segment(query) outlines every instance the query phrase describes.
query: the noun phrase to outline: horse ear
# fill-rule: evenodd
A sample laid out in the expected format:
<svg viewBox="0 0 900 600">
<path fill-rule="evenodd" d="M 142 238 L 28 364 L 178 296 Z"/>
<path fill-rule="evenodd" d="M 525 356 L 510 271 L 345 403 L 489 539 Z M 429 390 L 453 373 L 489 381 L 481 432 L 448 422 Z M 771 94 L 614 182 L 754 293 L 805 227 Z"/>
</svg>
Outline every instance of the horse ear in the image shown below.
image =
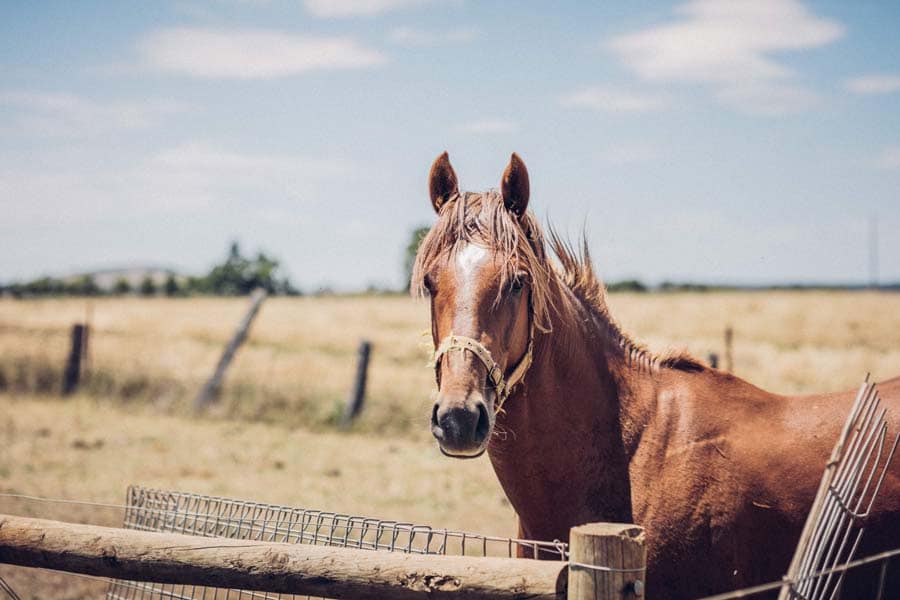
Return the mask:
<svg viewBox="0 0 900 600">
<path fill-rule="evenodd" d="M 526 211 L 529 199 L 530 189 L 528 172 L 523 161 L 516 153 L 512 153 L 509 163 L 504 172 L 501 183 L 501 192 L 506 208 L 520 218 Z"/>
<path fill-rule="evenodd" d="M 429 175 L 429 188 L 431 201 L 434 208 L 435 212 L 439 212 L 444 203 L 458 193 L 458 179 L 450 163 L 447 151 L 438 156 L 432 165 Z"/>
</svg>

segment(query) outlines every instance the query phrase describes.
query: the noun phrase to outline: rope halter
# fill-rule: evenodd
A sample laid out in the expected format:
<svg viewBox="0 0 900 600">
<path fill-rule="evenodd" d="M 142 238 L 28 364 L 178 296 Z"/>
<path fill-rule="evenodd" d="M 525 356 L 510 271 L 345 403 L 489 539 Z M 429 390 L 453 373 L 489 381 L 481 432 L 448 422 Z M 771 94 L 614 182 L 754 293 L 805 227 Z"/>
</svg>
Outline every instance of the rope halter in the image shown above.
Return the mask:
<svg viewBox="0 0 900 600">
<path fill-rule="evenodd" d="M 444 338 L 434 353 L 433 362 L 437 377 L 441 357 L 450 350 L 470 351 L 483 363 L 487 371 L 488 377 L 493 385 L 497 397 L 494 412 L 496 416 L 501 410 L 503 405 L 515 386 L 522 381 L 533 360 L 534 338 L 534 327 L 532 323 L 529 334 L 529 342 L 526 352 L 509 375 L 505 376 L 499 365 L 492 357 L 491 353 L 485 346 L 475 339 L 451 334 Z"/>
</svg>

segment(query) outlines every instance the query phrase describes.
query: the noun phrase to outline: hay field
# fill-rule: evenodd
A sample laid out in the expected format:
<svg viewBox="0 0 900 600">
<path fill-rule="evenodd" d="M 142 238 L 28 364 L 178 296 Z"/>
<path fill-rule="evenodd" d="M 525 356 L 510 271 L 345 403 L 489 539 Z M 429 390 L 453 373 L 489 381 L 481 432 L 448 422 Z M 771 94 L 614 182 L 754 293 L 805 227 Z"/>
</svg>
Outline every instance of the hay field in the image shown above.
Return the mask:
<svg viewBox="0 0 900 600">
<path fill-rule="evenodd" d="M 359 340 L 368 337 L 373 343 L 368 406 L 358 429 L 422 438 L 433 377 L 426 365 L 431 350 L 427 304 L 400 296 L 319 298 L 275 298 L 265 302 L 247 343 L 240 351 L 229 374 L 219 415 L 311 427 L 331 427 L 347 395 Z M 868 369 L 878 379 L 900 372 L 900 294 L 865 292 L 729 292 L 721 293 L 612 294 L 612 310 L 626 331 L 655 350 L 683 346 L 704 360 L 710 351 L 723 352 L 723 330 L 730 325 L 735 330 L 734 357 L 736 374 L 777 393 L 799 393 L 854 387 Z M 165 412 L 180 413 L 188 405 L 216 363 L 222 348 L 245 309 L 246 299 L 172 299 L 105 298 L 99 299 L 0 300 L 0 390 L 12 393 L 54 393 L 59 385 L 71 324 L 91 313 L 93 326 L 87 395 L 126 403 L 152 404 Z"/>
<path fill-rule="evenodd" d="M 84 299 L 0 301 L 0 491 L 119 504 L 131 483 L 360 514 L 514 536 L 514 516 L 486 461 L 451 461 L 440 456 L 426 427 L 434 375 L 425 365 L 430 351 L 427 304 L 388 296 L 364 297 L 273 299 L 266 302 L 227 379 L 221 406 L 199 418 L 189 411 L 190 402 L 214 366 L 222 348 L 245 309 L 247 299 L 96 299 L 89 309 Z M 710 351 L 722 353 L 724 327 L 733 326 L 735 373 L 774 392 L 797 393 L 855 387 L 868 369 L 877 380 L 900 374 L 900 294 L 861 292 L 730 292 L 726 293 L 618 294 L 611 296 L 612 311 L 627 331 L 657 351 L 680 345 L 704 359 Z M 98 597 L 102 583 L 1 566 L 0 572 L 24 597 L 67 598 Z M 90 375 L 80 395 L 64 400 L 57 396 L 71 323 L 84 319 L 86 309 L 92 312 Z M 354 373 L 356 345 L 365 336 L 374 342 L 367 407 L 350 432 L 338 432 L 333 425 Z M 0 511 L 113 525 L 123 518 L 119 509 L 50 504 L 0 498 Z"/>
</svg>

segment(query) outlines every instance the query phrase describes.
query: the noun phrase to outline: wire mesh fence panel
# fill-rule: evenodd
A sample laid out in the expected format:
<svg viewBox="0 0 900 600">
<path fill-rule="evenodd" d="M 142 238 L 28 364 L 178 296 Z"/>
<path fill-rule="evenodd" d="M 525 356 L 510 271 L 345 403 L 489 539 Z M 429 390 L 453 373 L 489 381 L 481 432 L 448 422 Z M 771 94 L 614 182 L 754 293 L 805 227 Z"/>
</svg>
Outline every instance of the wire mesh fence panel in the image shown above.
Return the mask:
<svg viewBox="0 0 900 600">
<path fill-rule="evenodd" d="M 795 582 L 781 592 L 780 600 L 833 600 L 840 597 L 845 571 L 834 569 L 853 561 L 866 527 L 866 522 L 900 442 L 900 434 L 890 444 L 887 437 L 886 407 L 882 407 L 876 386 L 867 377 L 860 389 L 847 421 L 826 468 L 818 493 L 787 576 L 788 580 Z"/>
<path fill-rule="evenodd" d="M 290 507 L 195 494 L 129 486 L 123 526 L 127 529 L 185 534 L 199 536 L 288 543 L 297 543 L 373 550 L 435 555 L 516 557 L 522 550 L 527 556 L 565 560 L 568 548 L 564 543 L 514 539 L 436 528 L 428 526 L 310 509 Z M 158 599 L 173 599 L 294 598 L 288 595 L 194 587 L 172 584 L 147 583 L 115 580 L 110 583 L 107 600 Z"/>
</svg>

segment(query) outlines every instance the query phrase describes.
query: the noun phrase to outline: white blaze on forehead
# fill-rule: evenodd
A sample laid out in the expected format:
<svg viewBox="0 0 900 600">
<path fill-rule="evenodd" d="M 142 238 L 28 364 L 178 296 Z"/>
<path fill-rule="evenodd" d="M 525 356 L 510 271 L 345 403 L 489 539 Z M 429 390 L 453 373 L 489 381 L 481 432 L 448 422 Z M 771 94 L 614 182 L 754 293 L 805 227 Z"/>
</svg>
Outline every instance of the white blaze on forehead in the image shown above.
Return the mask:
<svg viewBox="0 0 900 600">
<path fill-rule="evenodd" d="M 457 252 L 456 261 L 459 268 L 464 274 L 468 275 L 475 271 L 477 266 L 487 255 L 487 249 L 481 246 L 473 244 L 466 244 Z"/>
<path fill-rule="evenodd" d="M 458 307 L 473 307 L 475 298 L 477 277 L 481 265 L 488 256 L 488 251 L 485 247 L 473 244 L 465 244 L 456 252 L 456 263 L 459 282 L 457 300 Z"/>
</svg>

